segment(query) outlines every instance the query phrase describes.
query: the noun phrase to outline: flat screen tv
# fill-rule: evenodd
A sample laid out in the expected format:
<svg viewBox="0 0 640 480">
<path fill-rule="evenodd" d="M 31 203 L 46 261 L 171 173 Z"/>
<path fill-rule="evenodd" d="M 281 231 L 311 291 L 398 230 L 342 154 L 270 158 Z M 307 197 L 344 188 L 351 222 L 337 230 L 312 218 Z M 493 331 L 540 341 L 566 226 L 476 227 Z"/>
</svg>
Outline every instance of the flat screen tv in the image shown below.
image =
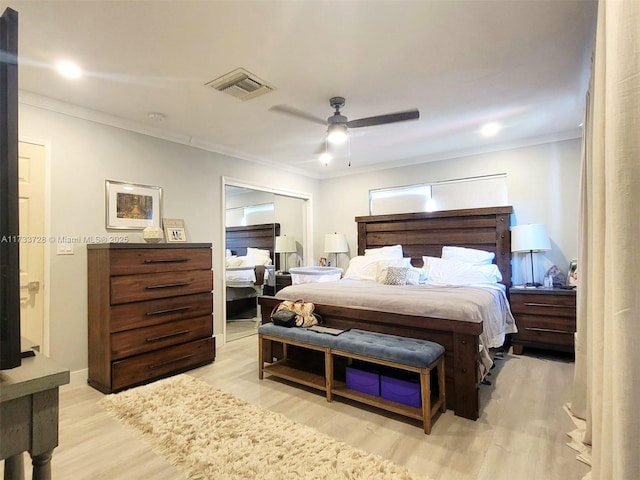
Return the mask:
<svg viewBox="0 0 640 480">
<path fill-rule="evenodd" d="M 21 366 L 19 283 L 19 243 L 18 239 L 19 229 L 18 194 L 18 66 L 17 62 L 18 44 L 18 13 L 8 7 L 0 19 L 0 371 Z"/>
</svg>

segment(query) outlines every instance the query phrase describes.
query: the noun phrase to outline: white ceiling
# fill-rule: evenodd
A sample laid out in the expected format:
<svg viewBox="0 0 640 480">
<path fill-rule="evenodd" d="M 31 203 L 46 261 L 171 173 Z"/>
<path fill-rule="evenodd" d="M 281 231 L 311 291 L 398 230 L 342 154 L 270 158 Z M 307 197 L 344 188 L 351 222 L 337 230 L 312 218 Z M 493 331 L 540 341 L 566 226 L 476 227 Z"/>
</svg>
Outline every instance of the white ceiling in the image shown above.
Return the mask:
<svg viewBox="0 0 640 480">
<path fill-rule="evenodd" d="M 408 164 L 580 136 L 595 26 L 596 1 L 364 1 L 1 1 L 19 12 L 19 81 L 22 101 L 272 165 L 277 165 L 320 178 L 403 164 Z M 325 127 L 269 109 L 281 104 L 325 119 L 332 114 L 328 99 L 333 96 L 347 97 L 342 113 L 352 119 L 418 108 L 420 120 L 351 130 L 350 159 L 337 158 L 327 167 L 317 160 L 317 149 L 324 143 Z M 239 67 L 247 69 L 274 87 L 272 92 L 245 102 L 203 85 Z M 57 76 L 52 66 L 61 59 L 75 60 L 88 73 L 74 82 Z M 479 128 L 487 121 L 500 121 L 505 128 L 491 140 L 479 136 Z M 167 119 L 159 124 L 148 119 L 149 112 L 162 112 Z"/>
</svg>

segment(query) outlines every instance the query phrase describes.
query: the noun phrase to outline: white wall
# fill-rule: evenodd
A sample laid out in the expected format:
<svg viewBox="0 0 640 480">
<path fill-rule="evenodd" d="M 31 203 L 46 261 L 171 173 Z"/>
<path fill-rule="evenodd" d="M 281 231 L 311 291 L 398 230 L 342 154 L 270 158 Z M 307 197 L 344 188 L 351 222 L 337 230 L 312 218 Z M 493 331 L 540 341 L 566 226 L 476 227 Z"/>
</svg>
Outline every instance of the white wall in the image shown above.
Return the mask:
<svg viewBox="0 0 640 480">
<path fill-rule="evenodd" d="M 49 161 L 47 220 L 49 236 L 83 236 L 127 235 L 131 242 L 142 242 L 141 232 L 105 230 L 105 179 L 160 186 L 163 190 L 163 217 L 185 219 L 189 242 L 212 242 L 214 249 L 214 307 L 222 304 L 223 252 L 224 223 L 221 210 L 221 176 L 228 176 L 258 185 L 265 185 L 282 190 L 291 185 L 296 185 L 296 190 L 316 195 L 318 181 L 221 155 L 30 106 L 19 104 L 19 137 L 47 145 Z M 87 368 L 87 272 L 86 245 L 78 244 L 73 256 L 57 256 L 54 245 L 48 245 L 49 279 L 49 354 L 54 360 L 73 371 Z M 223 330 L 223 319 L 215 317 L 214 331 L 218 336 Z"/>
<path fill-rule="evenodd" d="M 322 207 L 319 211 L 315 226 L 316 258 L 321 256 L 323 234 L 336 231 L 347 234 L 351 257 L 357 255 L 357 228 L 353 218 L 368 215 L 368 189 L 442 181 L 459 178 L 506 173 L 509 203 L 514 209 L 512 225 L 528 223 L 545 223 L 552 243 L 552 251 L 539 254 L 540 266 L 536 274 L 536 280 L 541 279 L 549 266 L 555 264 L 566 273 L 570 259 L 577 257 L 577 225 L 579 176 L 581 149 L 581 141 L 576 139 L 529 147 L 384 170 L 376 172 L 323 180 L 317 200 Z M 522 282 L 520 265 L 515 260 L 513 281 L 517 284 Z M 342 257 L 339 264 L 344 268 L 348 265 L 347 257 Z"/>
</svg>

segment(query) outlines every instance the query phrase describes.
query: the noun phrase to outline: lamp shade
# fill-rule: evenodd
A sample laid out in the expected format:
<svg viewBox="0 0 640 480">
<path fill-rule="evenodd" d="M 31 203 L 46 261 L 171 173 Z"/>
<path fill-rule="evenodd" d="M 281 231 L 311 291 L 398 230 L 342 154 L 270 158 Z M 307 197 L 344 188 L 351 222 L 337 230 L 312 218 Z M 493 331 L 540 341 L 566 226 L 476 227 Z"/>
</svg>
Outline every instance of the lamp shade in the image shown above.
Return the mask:
<svg viewBox="0 0 640 480">
<path fill-rule="evenodd" d="M 550 240 L 547 233 L 546 228 L 543 224 L 527 224 L 512 227 L 511 250 L 513 252 L 522 252 L 545 251 L 551 250 Z"/>
<path fill-rule="evenodd" d="M 275 249 L 275 253 L 288 253 L 297 251 L 295 237 L 286 235 L 276 236 Z"/>
<path fill-rule="evenodd" d="M 348 252 L 348 244 L 345 234 L 332 233 L 334 234 L 326 234 L 324 244 L 324 251 L 327 253 L 341 253 Z"/>
</svg>

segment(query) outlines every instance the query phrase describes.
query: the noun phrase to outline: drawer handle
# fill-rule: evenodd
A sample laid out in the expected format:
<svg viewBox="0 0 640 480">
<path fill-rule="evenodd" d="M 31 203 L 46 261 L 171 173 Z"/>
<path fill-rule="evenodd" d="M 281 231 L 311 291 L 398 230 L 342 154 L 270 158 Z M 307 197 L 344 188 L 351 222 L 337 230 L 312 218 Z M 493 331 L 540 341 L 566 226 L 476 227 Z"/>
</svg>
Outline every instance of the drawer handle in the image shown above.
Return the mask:
<svg viewBox="0 0 640 480">
<path fill-rule="evenodd" d="M 169 334 L 152 337 L 148 337 L 145 341 L 148 343 L 150 343 L 163 340 L 169 338 L 184 335 L 189 333 L 192 331 L 188 329 L 180 331 Z"/>
<path fill-rule="evenodd" d="M 559 305 L 540 303 L 524 303 L 525 306 L 536 307 L 541 307 L 562 308 L 575 308 L 574 306 L 564 305 Z"/>
<path fill-rule="evenodd" d="M 185 258 L 168 258 L 166 259 L 147 259 L 142 262 L 146 264 L 165 263 L 181 263 L 189 261 L 189 259 Z"/>
<path fill-rule="evenodd" d="M 568 334 L 573 334 L 573 332 L 569 332 L 561 330 L 552 329 L 540 328 L 532 327 L 528 327 L 524 330 L 539 332 L 555 333 Z"/>
<path fill-rule="evenodd" d="M 193 354 L 188 354 L 190 355 L 187 355 L 170 360 L 163 362 L 151 365 L 149 365 L 148 369 L 153 369 L 160 368 L 166 365 L 173 363 L 179 362 L 185 360 L 194 356 Z"/>
<path fill-rule="evenodd" d="M 186 306 L 182 307 L 179 307 L 175 308 L 156 311 L 148 312 L 145 313 L 146 316 L 159 315 L 161 315 L 171 313 L 180 312 L 188 310 L 192 308 L 192 306 Z"/>
<path fill-rule="evenodd" d="M 180 282 L 178 283 L 164 284 L 158 285 L 154 285 L 146 286 L 145 288 L 149 290 L 156 289 L 168 288 L 177 287 L 181 287 L 191 285 L 192 282 Z"/>
</svg>

